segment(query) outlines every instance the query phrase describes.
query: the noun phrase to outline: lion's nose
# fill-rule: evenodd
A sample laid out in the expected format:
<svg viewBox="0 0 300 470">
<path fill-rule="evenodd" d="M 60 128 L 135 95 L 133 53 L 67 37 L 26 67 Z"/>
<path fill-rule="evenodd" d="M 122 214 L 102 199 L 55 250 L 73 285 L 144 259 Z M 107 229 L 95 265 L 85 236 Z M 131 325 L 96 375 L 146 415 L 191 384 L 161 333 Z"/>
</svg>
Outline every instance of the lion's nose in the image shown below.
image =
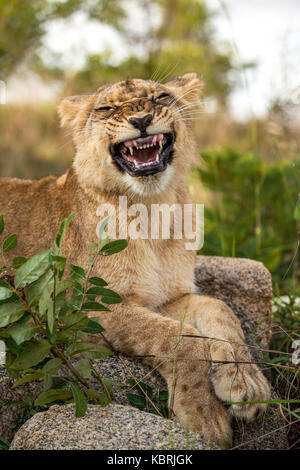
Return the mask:
<svg viewBox="0 0 300 470">
<path fill-rule="evenodd" d="M 145 132 L 147 127 L 150 125 L 153 119 L 153 116 L 150 114 L 148 114 L 141 117 L 133 117 L 129 118 L 129 122 L 136 128 L 140 130 L 141 132 Z"/>
</svg>

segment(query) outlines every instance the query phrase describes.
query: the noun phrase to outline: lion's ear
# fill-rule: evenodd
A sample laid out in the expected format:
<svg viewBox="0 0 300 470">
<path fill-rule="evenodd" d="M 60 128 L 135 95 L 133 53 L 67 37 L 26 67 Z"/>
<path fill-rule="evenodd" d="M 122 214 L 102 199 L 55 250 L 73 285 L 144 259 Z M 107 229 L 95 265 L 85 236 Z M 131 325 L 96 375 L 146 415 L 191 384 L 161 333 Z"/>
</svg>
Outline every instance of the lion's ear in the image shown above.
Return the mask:
<svg viewBox="0 0 300 470">
<path fill-rule="evenodd" d="M 87 94 L 85 95 L 79 95 L 68 97 L 63 99 L 58 108 L 58 112 L 61 122 L 61 126 L 72 126 L 75 124 L 77 116 L 78 116 L 81 110 L 85 109 L 87 105 L 91 102 L 93 95 Z"/>
<path fill-rule="evenodd" d="M 198 74 L 193 72 L 194 73 L 187 73 L 181 76 L 175 77 L 167 81 L 164 85 L 174 92 L 179 99 L 183 98 L 182 99 L 189 102 L 195 102 L 198 100 L 204 85 L 203 81 Z"/>
</svg>

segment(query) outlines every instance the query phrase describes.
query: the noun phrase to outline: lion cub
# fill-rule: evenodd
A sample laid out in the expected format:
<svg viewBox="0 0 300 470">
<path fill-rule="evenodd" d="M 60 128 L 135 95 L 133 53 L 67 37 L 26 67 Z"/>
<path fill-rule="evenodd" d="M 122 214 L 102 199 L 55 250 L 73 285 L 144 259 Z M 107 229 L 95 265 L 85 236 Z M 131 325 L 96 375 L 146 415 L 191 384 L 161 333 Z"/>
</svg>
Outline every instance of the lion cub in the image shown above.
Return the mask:
<svg viewBox="0 0 300 470">
<path fill-rule="evenodd" d="M 74 263 L 87 268 L 88 248 L 95 240 L 100 208 L 118 207 L 120 195 L 140 210 L 140 217 L 147 223 L 153 206 L 159 204 L 181 207 L 191 202 L 184 185 L 185 177 L 195 154 L 195 147 L 189 114 L 198 103 L 202 84 L 196 73 L 190 73 L 161 84 L 150 80 L 130 79 L 101 87 L 92 95 L 74 96 L 63 100 L 59 108 L 62 125 L 72 130 L 76 153 L 72 168 L 59 178 L 48 177 L 38 181 L 11 179 L 1 179 L 0 208 L 10 232 L 19 234 L 18 255 L 29 256 L 52 245 L 59 223 L 72 212 L 77 213 L 67 232 L 63 249 L 65 255 Z M 146 356 L 145 361 L 156 367 L 166 380 L 173 395 L 173 410 L 179 422 L 225 448 L 231 447 L 231 415 L 251 420 L 266 409 L 264 404 L 231 405 L 229 410 L 221 403 L 269 399 L 270 389 L 264 376 L 255 364 L 235 364 L 234 361 L 252 361 L 244 342 L 244 335 L 239 322 L 228 306 L 219 300 L 193 294 L 195 251 L 186 249 L 186 237 L 144 237 L 130 239 L 128 248 L 117 255 L 103 258 L 95 265 L 93 274 L 105 278 L 111 287 L 121 294 L 125 301 L 112 307 L 112 312 L 102 312 L 101 323 L 106 329 L 106 336 L 115 349 L 129 355 Z M 127 215 L 117 210 L 116 222 L 123 231 L 134 214 L 129 211 Z M 175 224 L 173 219 L 170 229 L 174 236 Z M 194 338 L 189 335 L 210 337 L 215 339 Z M 173 375 L 174 363 L 176 380 L 174 389 Z"/>
</svg>

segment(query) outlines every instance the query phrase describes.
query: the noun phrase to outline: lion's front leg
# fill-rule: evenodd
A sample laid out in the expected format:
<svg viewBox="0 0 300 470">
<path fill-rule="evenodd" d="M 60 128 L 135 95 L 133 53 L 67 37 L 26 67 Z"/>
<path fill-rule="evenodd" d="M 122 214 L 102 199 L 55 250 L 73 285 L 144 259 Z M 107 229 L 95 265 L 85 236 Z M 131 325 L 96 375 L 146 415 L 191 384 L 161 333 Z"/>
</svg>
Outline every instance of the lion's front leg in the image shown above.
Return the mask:
<svg viewBox="0 0 300 470">
<path fill-rule="evenodd" d="M 176 418 L 182 425 L 192 431 L 199 432 L 209 440 L 224 448 L 230 447 L 232 438 L 231 419 L 222 403 L 217 398 L 208 377 L 209 364 L 209 347 L 206 341 L 201 339 L 197 341 L 189 337 L 197 334 L 197 330 L 188 324 L 182 325 L 179 321 L 172 319 L 136 305 L 117 304 L 112 306 L 111 312 L 101 312 L 101 323 L 105 328 L 105 336 L 116 350 L 132 356 L 138 356 L 158 370 L 165 379 L 168 385 L 171 404 Z"/>
<path fill-rule="evenodd" d="M 185 321 L 198 329 L 199 335 L 211 339 L 206 339 L 209 345 L 211 360 L 214 361 L 209 371 L 209 375 L 217 397 L 224 402 L 259 401 L 270 399 L 270 386 L 257 365 L 249 362 L 254 362 L 245 343 L 245 338 L 239 321 L 228 306 L 220 300 L 194 294 L 190 294 L 165 307 L 163 313 L 177 319 L 185 317 Z M 244 405 L 231 405 L 230 410 L 233 415 L 250 421 L 264 411 L 267 405 L 263 404 L 248 404 Z M 199 341 L 196 337 L 193 341 Z"/>
</svg>

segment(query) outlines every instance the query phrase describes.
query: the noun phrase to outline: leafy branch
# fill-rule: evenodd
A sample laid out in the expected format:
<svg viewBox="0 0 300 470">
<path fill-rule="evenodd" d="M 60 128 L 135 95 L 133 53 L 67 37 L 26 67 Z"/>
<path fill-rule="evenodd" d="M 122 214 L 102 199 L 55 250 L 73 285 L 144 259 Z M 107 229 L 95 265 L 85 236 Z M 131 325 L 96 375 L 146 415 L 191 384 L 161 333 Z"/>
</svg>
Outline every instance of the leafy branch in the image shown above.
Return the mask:
<svg viewBox="0 0 300 470">
<path fill-rule="evenodd" d="M 114 291 L 108 288 L 103 278 L 91 276 L 97 256 L 109 256 L 119 252 L 126 248 L 127 240 L 110 241 L 103 236 L 109 220 L 105 219 L 100 227 L 98 242 L 91 245 L 88 274 L 81 266 L 70 264 L 70 279 L 65 274 L 67 260 L 62 253 L 62 244 L 65 233 L 75 214 L 74 212 L 61 223 L 55 241 L 54 247 L 37 254 L 29 259 L 18 257 L 13 259 L 12 266 L 8 266 L 4 254 L 16 249 L 18 243 L 17 236 L 13 234 L 4 239 L 0 252 L 4 265 L 0 270 L 0 338 L 6 345 L 6 367 L 10 375 L 15 378 L 14 388 L 33 382 L 42 382 L 42 389 L 32 405 L 39 407 L 57 402 L 62 403 L 75 401 L 76 417 L 84 416 L 88 400 L 92 400 L 103 407 L 112 401 L 111 385 L 107 379 L 101 377 L 92 364 L 92 359 L 103 359 L 113 354 L 109 348 L 89 341 L 87 335 L 103 333 L 104 329 L 99 322 L 99 318 L 89 319 L 89 311 L 110 311 L 109 305 L 121 302 L 122 298 Z M 93 388 L 91 377 L 98 381 L 103 393 Z M 5 230 L 4 219 L 0 215 L 0 237 Z"/>
</svg>

